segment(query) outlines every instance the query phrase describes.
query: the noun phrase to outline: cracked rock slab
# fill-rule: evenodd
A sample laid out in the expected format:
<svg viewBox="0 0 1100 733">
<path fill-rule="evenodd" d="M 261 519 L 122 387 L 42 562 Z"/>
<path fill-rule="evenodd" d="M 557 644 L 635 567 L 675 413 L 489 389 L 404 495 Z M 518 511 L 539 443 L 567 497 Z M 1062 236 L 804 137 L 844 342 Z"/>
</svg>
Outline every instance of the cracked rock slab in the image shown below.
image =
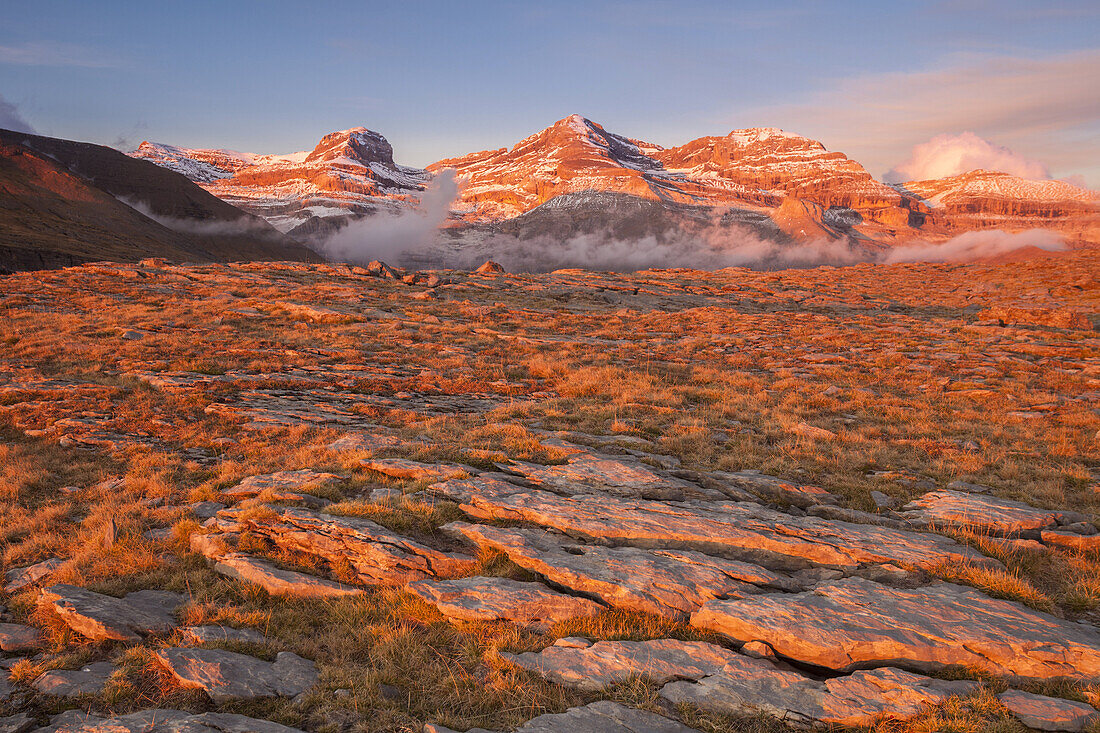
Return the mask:
<svg viewBox="0 0 1100 733">
<path fill-rule="evenodd" d="M 40 648 L 43 642 L 43 635 L 39 630 L 33 627 L 18 624 L 6 623 L 0 623 L 0 650 L 13 653 L 34 650 Z"/>
<path fill-rule="evenodd" d="M 927 493 L 903 507 L 900 513 L 911 522 L 927 526 L 946 526 L 955 525 L 973 527 L 980 531 L 1005 536 L 1014 536 L 1026 532 L 1052 528 L 1064 523 L 1074 516 L 1066 512 L 1039 509 L 1026 504 L 988 495 L 949 490 L 940 490 Z"/>
<path fill-rule="evenodd" d="M 653 550 L 628 547 L 609 547 L 577 543 L 562 535 L 541 530 L 521 528 L 506 528 L 456 522 L 443 526 L 444 533 L 461 536 L 481 547 L 502 552 L 518 565 L 546 578 L 555 584 L 597 598 L 614 607 L 654 614 L 682 620 L 708 600 L 759 592 L 758 586 L 795 590 L 797 586 L 793 580 L 752 564 L 708 555 L 688 550 Z"/>
<path fill-rule="evenodd" d="M 848 676 L 818 681 L 769 660 L 736 656 L 716 674 L 694 681 L 673 681 L 661 688 L 660 695 L 675 704 L 690 703 L 705 711 L 730 715 L 764 714 L 795 725 L 829 724 L 852 726 L 868 725 L 885 718 L 904 720 L 916 715 L 926 706 L 940 703 L 955 695 L 966 695 L 977 689 L 978 683 L 963 681 L 948 681 L 931 678 L 890 667 L 858 671 Z"/>
<path fill-rule="evenodd" d="M 1085 703 L 1050 697 L 1012 689 L 996 695 L 1001 703 L 1013 713 L 1022 723 L 1030 728 L 1046 731 L 1063 731 L 1078 732 L 1100 719 L 1100 715 L 1095 708 Z"/>
<path fill-rule="evenodd" d="M 439 481 L 454 478 L 462 478 L 477 472 L 472 468 L 459 465 L 438 463 L 432 464 L 397 458 L 386 458 L 382 459 L 370 459 L 363 461 L 362 465 L 368 469 L 396 479 L 420 481 Z"/>
<path fill-rule="evenodd" d="M 4 582 L 3 591 L 8 594 L 16 593 L 35 584 L 59 568 L 65 561 L 60 558 L 54 557 L 29 566 L 7 570 L 4 574 Z"/>
<path fill-rule="evenodd" d="M 21 713 L 12 716 L 0 717 L 0 733 L 27 733 L 35 728 L 35 722 L 33 718 L 26 713 Z"/>
<path fill-rule="evenodd" d="M 523 582 L 497 577 L 472 577 L 444 581 L 423 580 L 408 584 L 407 590 L 438 609 L 443 615 L 455 620 L 472 621 L 506 620 L 529 626 L 544 626 L 571 618 L 595 616 L 605 610 L 601 605 L 589 600 L 559 593 L 538 582 Z"/>
<path fill-rule="evenodd" d="M 143 635 L 169 631 L 176 627 L 175 611 L 186 602 L 182 595 L 165 591 L 144 590 L 131 593 L 121 598 L 100 594 L 74 585 L 56 584 L 40 590 L 38 605 L 52 610 L 74 631 L 94 641 L 113 640 L 139 642 Z"/>
<path fill-rule="evenodd" d="M 213 712 L 197 714 L 176 710 L 153 709 L 107 718 L 91 715 L 80 710 L 68 710 L 53 718 L 49 726 L 40 729 L 35 733 L 305 733 L 301 730 L 268 721 L 235 714 Z"/>
<path fill-rule="evenodd" d="M 97 694 L 102 691 L 115 670 L 115 666 L 109 662 L 98 662 L 86 666 L 78 670 L 63 670 L 59 669 L 49 670 L 41 674 L 32 684 L 37 691 L 46 694 L 65 697 L 74 697 L 87 694 Z"/>
<path fill-rule="evenodd" d="M 369 520 L 355 517 L 341 517 L 297 509 L 264 505 L 265 511 L 244 513 L 235 509 L 225 510 L 218 515 L 224 529 L 252 532 L 269 540 L 281 548 L 317 556 L 331 563 L 350 563 L 364 584 L 400 585 L 426 578 L 454 576 L 467 572 L 474 567 L 474 559 L 464 555 L 441 552 L 399 535 Z"/>
<path fill-rule="evenodd" d="M 262 644 L 266 641 L 264 635 L 253 629 L 240 629 L 219 625 L 205 625 L 180 628 L 181 637 L 184 643 L 197 645 L 211 643 L 224 643 L 228 642 Z"/>
<path fill-rule="evenodd" d="M 664 476 L 637 460 L 627 460 L 585 453 L 570 457 L 565 465 L 545 465 L 516 461 L 509 463 L 506 469 L 516 471 L 529 481 L 566 493 L 590 493 L 594 487 L 607 492 L 650 498 L 682 498 L 683 489 L 692 485 L 678 479 Z"/>
<path fill-rule="evenodd" d="M 1100 676 L 1100 632 L 1009 601 L 994 599 L 974 589 L 949 583 L 912 589 L 891 587 L 858 577 L 849 577 L 796 594 L 771 594 L 708 602 L 690 618 L 693 626 L 713 630 L 739 642 L 762 641 L 789 659 L 840 671 L 878 665 L 898 665 L 931 672 L 955 664 L 980 667 L 998 674 L 1040 679 L 1063 676 L 1079 679 Z"/>
<path fill-rule="evenodd" d="M 737 653 L 716 645 L 704 642 L 661 639 L 649 641 L 598 641 L 585 648 L 570 644 L 550 646 L 540 652 L 528 652 L 517 654 L 502 652 L 501 657 L 552 682 L 588 691 L 600 690 L 636 676 L 646 678 L 660 684 L 679 679 L 697 680 L 703 677 L 717 674 L 728 664 L 740 657 Z"/>
<path fill-rule="evenodd" d="M 470 479 L 448 481 L 433 485 L 433 490 L 458 502 L 463 510 L 477 518 L 527 521 L 604 544 L 660 549 L 683 549 L 756 562 L 765 566 L 803 567 L 815 565 L 856 569 L 862 563 L 893 563 L 903 567 L 929 567 L 945 561 L 1000 567 L 998 562 L 940 535 L 823 519 L 811 516 L 797 517 L 748 502 L 651 501 L 598 494 L 563 496 L 537 489 L 525 489 L 493 475 L 484 474 Z"/>
<path fill-rule="evenodd" d="M 267 697 L 293 697 L 313 687 L 319 679 L 315 664 L 290 652 L 279 652 L 274 663 L 250 656 L 218 649 L 190 648 L 165 648 L 154 653 L 157 659 L 182 687 L 203 690 L 218 704 L 231 700 Z"/>
<path fill-rule="evenodd" d="M 689 728 L 681 723 L 651 712 L 635 709 L 610 701 L 600 701 L 569 709 L 563 713 L 543 715 L 533 719 L 516 729 L 515 733 L 700 733 L 695 729 Z M 424 733 L 457 733 L 451 729 L 436 724 L 429 724 L 424 727 Z M 474 728 L 465 733 L 494 733 L 484 729 Z"/>
<path fill-rule="evenodd" d="M 230 553 L 219 557 L 214 566 L 215 571 L 222 575 L 238 580 L 258 585 L 273 595 L 315 598 L 329 598 L 361 595 L 366 590 L 301 572 L 281 569 L 266 560 L 239 553 Z"/>
</svg>

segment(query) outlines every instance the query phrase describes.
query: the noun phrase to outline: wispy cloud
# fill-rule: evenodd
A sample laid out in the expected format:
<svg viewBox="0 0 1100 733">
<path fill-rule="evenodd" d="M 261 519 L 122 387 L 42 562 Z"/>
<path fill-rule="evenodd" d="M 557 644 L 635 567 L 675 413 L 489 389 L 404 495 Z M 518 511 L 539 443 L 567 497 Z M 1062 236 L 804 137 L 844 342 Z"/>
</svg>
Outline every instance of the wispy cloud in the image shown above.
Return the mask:
<svg viewBox="0 0 1100 733">
<path fill-rule="evenodd" d="M 821 139 L 829 148 L 842 150 L 863 162 L 877 175 L 903 160 L 913 146 L 942 134 L 970 131 L 1070 174 L 1100 161 L 1100 81 L 1100 50 L 1087 50 L 1039 58 L 995 56 L 958 56 L 940 68 L 915 72 L 889 72 L 836 80 L 823 86 L 806 100 L 749 111 L 752 117 Z"/>
<path fill-rule="evenodd" d="M 978 169 L 1002 172 L 1029 179 L 1045 179 L 1051 177 L 1044 163 L 1026 158 L 1003 146 L 996 145 L 968 131 L 957 135 L 946 134 L 937 136 L 926 142 L 915 146 L 909 158 L 886 174 L 884 179 L 888 182 L 916 181 L 947 177 Z"/>
<path fill-rule="evenodd" d="M 0 94 L 0 129 L 6 129 L 19 132 L 34 133 L 34 129 L 24 118 L 16 105 L 8 101 Z"/>
<path fill-rule="evenodd" d="M 113 55 L 94 48 L 72 44 L 49 41 L 36 41 L 17 44 L 0 44 L 0 64 L 31 66 L 75 67 L 90 68 L 111 68 L 121 66 L 120 60 Z"/>
</svg>

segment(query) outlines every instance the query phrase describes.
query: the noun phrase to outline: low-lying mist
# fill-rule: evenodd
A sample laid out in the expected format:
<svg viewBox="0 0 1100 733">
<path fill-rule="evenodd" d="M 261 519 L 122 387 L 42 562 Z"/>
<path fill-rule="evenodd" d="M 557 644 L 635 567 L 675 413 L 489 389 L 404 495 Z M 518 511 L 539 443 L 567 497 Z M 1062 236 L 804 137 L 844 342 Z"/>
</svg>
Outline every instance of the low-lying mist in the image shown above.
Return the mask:
<svg viewBox="0 0 1100 733">
<path fill-rule="evenodd" d="M 961 262 L 1002 255 L 1026 247 L 1058 252 L 1067 248 L 1063 239 L 1057 233 L 1039 229 L 1016 233 L 995 230 L 965 233 L 940 243 L 915 241 L 892 249 L 851 239 L 819 239 L 797 242 L 777 241 L 745 226 L 722 224 L 716 219 L 708 224 L 670 229 L 660 233 L 622 239 L 609 233 L 587 233 L 564 237 L 541 235 L 523 237 L 477 230 L 457 237 L 442 231 L 458 188 L 449 170 L 437 178 L 426 191 L 419 209 L 372 216 L 353 221 L 323 242 L 322 253 L 334 260 L 362 264 L 378 259 L 394 265 L 427 268 L 472 269 L 490 258 L 513 272 L 543 272 L 566 268 L 627 272 L 646 269 L 679 268 L 714 270 L 726 267 L 745 267 L 762 270 L 849 265 L 858 263 Z"/>
</svg>

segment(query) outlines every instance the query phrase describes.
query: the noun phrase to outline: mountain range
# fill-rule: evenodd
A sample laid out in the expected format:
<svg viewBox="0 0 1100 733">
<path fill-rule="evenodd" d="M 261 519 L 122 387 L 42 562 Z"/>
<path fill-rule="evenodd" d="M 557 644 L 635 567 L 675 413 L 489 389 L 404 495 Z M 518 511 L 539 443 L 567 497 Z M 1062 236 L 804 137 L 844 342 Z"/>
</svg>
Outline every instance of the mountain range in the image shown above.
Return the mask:
<svg viewBox="0 0 1100 733">
<path fill-rule="evenodd" d="M 562 237 L 578 231 L 627 230 L 640 234 L 702 220 L 749 226 L 768 236 L 797 240 L 846 238 L 869 248 L 885 248 L 913 240 L 938 241 L 968 231 L 994 228 L 1012 231 L 1041 228 L 1057 231 L 1072 245 L 1100 243 L 1100 194 L 1059 180 L 1029 180 L 994 171 L 974 171 L 948 178 L 891 185 L 878 181 L 860 163 L 809 138 L 772 128 L 742 129 L 669 147 L 615 134 L 579 115 L 571 115 L 513 145 L 442 160 L 420 169 L 395 163 L 392 148 L 382 135 L 361 127 L 328 134 L 310 151 L 280 155 L 261 155 L 223 150 L 197 150 L 144 141 L 131 155 L 179 172 L 223 200 L 264 219 L 293 238 L 314 245 L 352 219 L 416 206 L 425 188 L 443 170 L 453 170 L 460 188 L 446 225 L 453 238 L 470 231 L 505 231 L 523 238 L 551 233 Z"/>
</svg>

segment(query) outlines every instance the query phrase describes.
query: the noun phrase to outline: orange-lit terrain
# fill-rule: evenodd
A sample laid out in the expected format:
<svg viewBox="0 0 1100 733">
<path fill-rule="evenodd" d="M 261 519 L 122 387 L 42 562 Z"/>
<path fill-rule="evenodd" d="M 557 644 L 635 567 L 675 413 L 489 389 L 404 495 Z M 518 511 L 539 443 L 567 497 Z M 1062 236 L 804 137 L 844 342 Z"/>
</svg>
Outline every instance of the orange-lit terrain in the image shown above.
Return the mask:
<svg viewBox="0 0 1100 733">
<path fill-rule="evenodd" d="M 424 271 L 291 262 L 178 265 L 155 259 L 132 264 L 97 264 L 0 276 L 0 549 L 4 575 L 0 631 L 0 730 L 89 731 L 668 731 L 781 731 L 812 726 L 900 731 L 1095 730 L 1100 696 L 1100 414 L 1100 250 L 1087 248 L 1045 257 L 960 264 L 861 265 L 771 272 L 660 270 L 615 274 L 570 269 L 529 276 L 495 269 Z M 827 194 L 890 227 L 904 197 L 853 170 Z M 702 167 L 730 185 L 768 188 L 772 181 L 730 177 L 720 140 L 652 153 L 674 168 Z M 965 214 L 965 182 L 919 192 Z M 639 188 L 654 185 L 641 165 L 631 175 Z M 478 207 L 508 203 L 486 193 Z"/>
</svg>

